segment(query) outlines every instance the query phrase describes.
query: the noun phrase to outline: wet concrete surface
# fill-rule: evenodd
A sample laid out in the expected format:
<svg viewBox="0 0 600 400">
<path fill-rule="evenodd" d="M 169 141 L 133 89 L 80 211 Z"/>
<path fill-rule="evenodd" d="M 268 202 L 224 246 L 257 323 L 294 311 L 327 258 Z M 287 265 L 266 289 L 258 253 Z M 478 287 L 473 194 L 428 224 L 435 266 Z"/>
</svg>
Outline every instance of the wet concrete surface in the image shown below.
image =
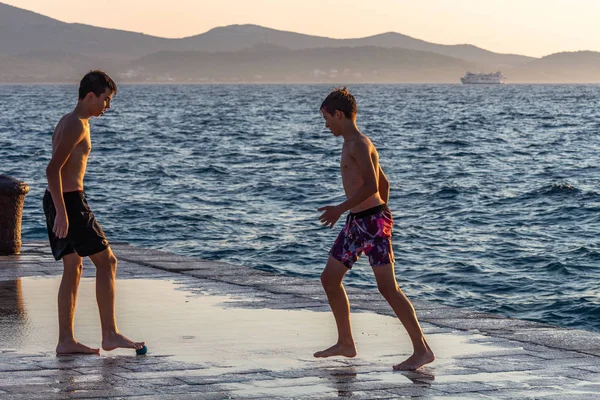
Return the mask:
<svg viewBox="0 0 600 400">
<path fill-rule="evenodd" d="M 417 372 L 394 372 L 391 368 L 412 353 L 409 338 L 377 291 L 349 288 L 348 292 L 353 309 L 352 321 L 358 352 L 357 358 L 313 359 L 312 354 L 331 345 L 336 340 L 335 322 L 318 281 L 276 275 L 239 266 L 201 260 L 119 244 L 111 246 L 119 259 L 117 295 L 117 318 L 120 330 L 132 339 L 147 341 L 149 353 L 138 357 L 133 350 L 102 351 L 99 356 L 55 356 L 54 349 L 58 338 L 56 300 L 62 267 L 50 255 L 45 243 L 26 243 L 20 256 L 0 257 L 0 399 L 126 398 L 155 399 L 321 399 L 340 397 L 354 399 L 593 399 L 600 398 L 600 334 L 511 319 L 425 302 L 414 303 L 437 360 Z M 86 261 L 79 291 L 75 324 L 76 334 L 81 342 L 98 348 L 100 344 L 100 326 L 94 291 L 94 267 Z"/>
</svg>

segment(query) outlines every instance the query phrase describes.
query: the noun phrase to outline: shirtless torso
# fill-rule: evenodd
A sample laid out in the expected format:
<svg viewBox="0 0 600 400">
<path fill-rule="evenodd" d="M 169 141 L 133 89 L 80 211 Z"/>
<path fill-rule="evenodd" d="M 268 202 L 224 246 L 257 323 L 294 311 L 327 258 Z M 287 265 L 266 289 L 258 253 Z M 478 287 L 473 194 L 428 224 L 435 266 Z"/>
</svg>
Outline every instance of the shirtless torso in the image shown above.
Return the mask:
<svg viewBox="0 0 600 400">
<path fill-rule="evenodd" d="M 61 118 L 54 131 L 52 138 L 52 154 L 54 155 L 62 142 L 71 141 L 75 141 L 74 147 L 65 163 L 62 167 L 61 172 L 62 192 L 84 191 L 84 187 L 83 183 L 87 165 L 87 161 L 91 150 L 91 141 L 88 121 L 78 118 L 74 113 L 70 113 Z"/>
<path fill-rule="evenodd" d="M 357 138 L 352 140 L 346 140 L 343 145 L 340 165 L 343 185 L 345 193 L 347 198 L 351 198 L 364 184 L 364 179 L 361 173 L 361 168 L 358 164 L 356 152 L 367 152 L 371 165 L 367 167 L 375 172 L 375 180 L 379 186 L 379 157 L 377 151 L 371 142 L 369 138 L 364 135 L 360 134 Z M 349 210 L 354 213 L 359 212 L 386 203 L 381 197 L 378 191 L 356 206 Z"/>
</svg>

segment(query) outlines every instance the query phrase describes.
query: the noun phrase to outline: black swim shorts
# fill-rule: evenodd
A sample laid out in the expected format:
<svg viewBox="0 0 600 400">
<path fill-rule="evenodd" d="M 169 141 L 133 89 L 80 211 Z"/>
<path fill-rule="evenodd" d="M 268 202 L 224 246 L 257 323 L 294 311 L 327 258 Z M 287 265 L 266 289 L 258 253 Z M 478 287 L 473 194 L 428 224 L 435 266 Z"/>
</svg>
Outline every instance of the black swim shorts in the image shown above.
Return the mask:
<svg viewBox="0 0 600 400">
<path fill-rule="evenodd" d="M 55 236 L 53 229 L 56 216 L 56 211 L 50 191 L 46 190 L 43 200 L 43 207 L 46 218 L 48 234 L 51 248 L 53 255 L 56 260 L 60 260 L 63 256 L 76 252 L 79 256 L 84 257 L 98 253 L 108 248 L 109 244 L 103 231 L 96 219 L 87 202 L 84 191 L 67 192 L 63 193 L 64 202 L 66 207 L 69 226 L 67 236 L 68 237 L 60 239 Z"/>
</svg>

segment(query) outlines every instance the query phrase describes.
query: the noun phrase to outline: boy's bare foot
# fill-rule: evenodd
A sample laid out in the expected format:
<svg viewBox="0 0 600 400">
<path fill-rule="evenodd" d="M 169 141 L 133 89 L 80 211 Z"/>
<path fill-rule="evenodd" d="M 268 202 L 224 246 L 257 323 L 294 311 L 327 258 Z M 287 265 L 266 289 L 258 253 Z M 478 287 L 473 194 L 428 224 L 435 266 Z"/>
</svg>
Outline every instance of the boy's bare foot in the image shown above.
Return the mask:
<svg viewBox="0 0 600 400">
<path fill-rule="evenodd" d="M 110 351 L 119 348 L 131 348 L 137 350 L 142 348 L 145 344 L 145 342 L 134 342 L 130 340 L 123 335 L 119 333 L 115 333 L 103 339 L 102 344 L 102 349 L 106 351 Z"/>
<path fill-rule="evenodd" d="M 319 358 L 324 358 L 334 356 L 342 356 L 351 358 L 357 355 L 356 347 L 353 345 L 336 344 L 325 350 L 314 353 L 314 357 Z"/>
<path fill-rule="evenodd" d="M 431 349 L 427 348 L 426 352 L 422 353 L 415 353 L 406 360 L 399 364 L 393 366 L 393 370 L 398 371 L 413 371 L 418 369 L 425 365 L 434 361 L 435 360 L 435 356 Z"/>
<path fill-rule="evenodd" d="M 99 354 L 100 350 L 97 348 L 91 348 L 80 343 L 76 341 L 64 341 L 66 342 L 61 342 L 57 344 L 56 350 L 56 354 L 60 355 L 75 354 Z"/>
</svg>

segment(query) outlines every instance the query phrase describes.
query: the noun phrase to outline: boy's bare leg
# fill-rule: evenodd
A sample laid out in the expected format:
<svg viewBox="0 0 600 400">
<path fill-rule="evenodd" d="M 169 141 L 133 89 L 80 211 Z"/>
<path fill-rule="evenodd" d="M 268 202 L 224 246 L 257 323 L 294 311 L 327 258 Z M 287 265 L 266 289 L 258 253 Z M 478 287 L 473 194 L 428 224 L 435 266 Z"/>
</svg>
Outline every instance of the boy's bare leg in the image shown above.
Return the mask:
<svg viewBox="0 0 600 400">
<path fill-rule="evenodd" d="M 414 352 L 408 359 L 401 363 L 394 366 L 394 370 L 415 370 L 435 360 L 435 356 L 425 339 L 414 309 L 411 303 L 398 286 L 395 277 L 393 264 L 387 264 L 389 265 L 373 267 L 374 272 L 380 293 L 384 296 L 405 328 L 409 335 L 413 345 Z"/>
<path fill-rule="evenodd" d="M 134 342 L 118 332 L 116 321 L 115 310 L 116 278 L 117 259 L 109 248 L 99 253 L 95 254 L 90 257 L 97 269 L 96 278 L 96 296 L 99 310 L 102 329 L 102 348 L 107 351 L 113 350 L 117 348 L 126 348 L 141 349 L 145 344 L 145 342 Z"/>
<path fill-rule="evenodd" d="M 326 292 L 336 322 L 338 333 L 338 340 L 336 344 L 325 350 L 314 353 L 314 356 L 319 358 L 335 356 L 355 357 L 357 353 L 351 329 L 350 318 L 350 307 L 348 299 L 342 283 L 344 277 L 348 270 L 348 268 L 340 262 L 330 256 L 324 271 L 321 275 L 321 281 Z"/>
<path fill-rule="evenodd" d="M 88 347 L 76 341 L 74 334 L 74 318 L 75 314 L 78 289 L 82 271 L 82 259 L 76 252 L 63 257 L 63 262 L 64 270 L 58 294 L 59 337 L 59 340 L 56 349 L 56 354 L 98 354 L 100 349 Z"/>
</svg>

